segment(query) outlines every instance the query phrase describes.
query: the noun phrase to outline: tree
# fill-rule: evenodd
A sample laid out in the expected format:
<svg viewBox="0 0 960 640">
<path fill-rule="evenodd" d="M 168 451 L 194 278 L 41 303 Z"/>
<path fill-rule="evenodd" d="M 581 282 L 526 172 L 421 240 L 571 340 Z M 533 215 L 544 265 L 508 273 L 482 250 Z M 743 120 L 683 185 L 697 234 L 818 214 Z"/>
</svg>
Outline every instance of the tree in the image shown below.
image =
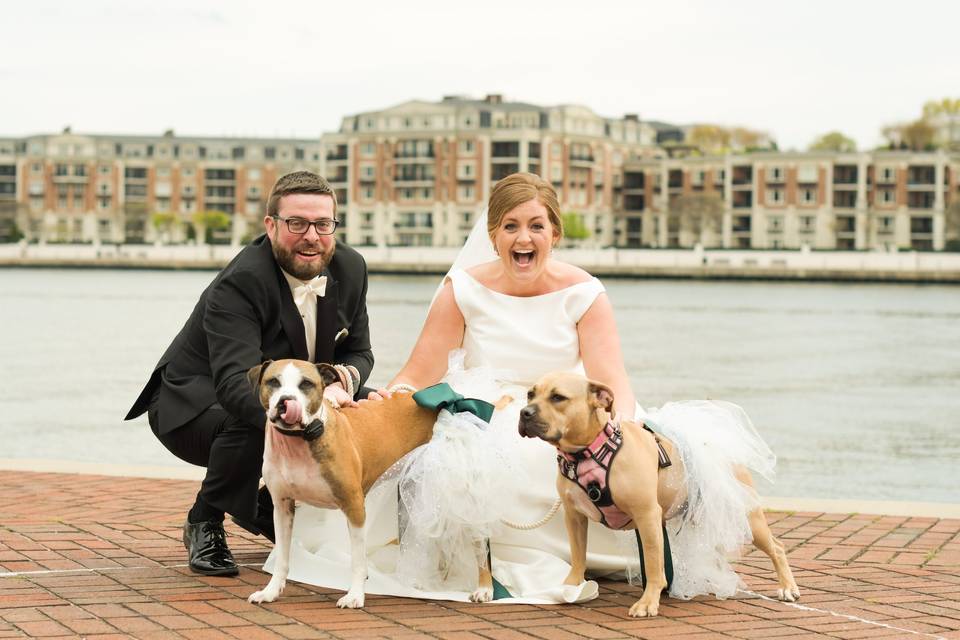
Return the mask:
<svg viewBox="0 0 960 640">
<path fill-rule="evenodd" d="M 221 231 L 229 228 L 231 224 L 231 218 L 227 213 L 216 210 L 207 210 L 194 213 L 191 220 L 195 233 L 197 239 L 207 243 L 211 242 L 215 231 Z"/>
<path fill-rule="evenodd" d="M 712 124 L 699 124 L 690 128 L 686 135 L 685 142 L 690 145 L 697 147 L 705 154 L 722 154 L 732 150 L 750 150 L 770 148 L 773 144 L 767 133 L 742 127 L 735 127 L 729 128 Z"/>
<path fill-rule="evenodd" d="M 837 131 L 832 131 L 818 137 L 807 149 L 813 151 L 852 152 L 856 151 L 856 144 L 854 140 Z"/>
<path fill-rule="evenodd" d="M 960 252 L 960 199 L 955 198 L 953 202 L 945 209 L 945 250 L 952 251 Z"/>
<path fill-rule="evenodd" d="M 590 237 L 591 233 L 583 221 L 583 215 L 572 211 L 563 213 L 561 217 L 562 219 L 564 238 L 569 241 L 582 240 Z"/>
<path fill-rule="evenodd" d="M 937 131 L 940 143 L 948 148 L 960 148 L 960 99 L 944 98 L 938 101 L 928 101 L 923 107 L 923 119 L 932 124 Z"/>
<path fill-rule="evenodd" d="M 151 222 L 153 226 L 157 231 L 164 242 L 168 242 L 172 239 L 170 237 L 177 216 L 172 212 L 165 211 L 163 212 L 156 212 L 151 215 Z"/>
<path fill-rule="evenodd" d="M 730 131 L 717 125 L 705 124 L 700 124 L 692 127 L 689 131 L 686 137 L 686 141 L 691 145 L 699 147 L 705 153 L 712 153 L 721 154 L 729 149 L 731 142 L 731 136 Z"/>
<path fill-rule="evenodd" d="M 694 193 L 678 196 L 670 201 L 670 217 L 676 216 L 681 230 L 693 236 L 697 241 L 701 241 L 704 231 L 715 233 L 720 233 L 725 206 L 723 199 L 717 192 L 708 192 L 704 193 Z"/>
</svg>

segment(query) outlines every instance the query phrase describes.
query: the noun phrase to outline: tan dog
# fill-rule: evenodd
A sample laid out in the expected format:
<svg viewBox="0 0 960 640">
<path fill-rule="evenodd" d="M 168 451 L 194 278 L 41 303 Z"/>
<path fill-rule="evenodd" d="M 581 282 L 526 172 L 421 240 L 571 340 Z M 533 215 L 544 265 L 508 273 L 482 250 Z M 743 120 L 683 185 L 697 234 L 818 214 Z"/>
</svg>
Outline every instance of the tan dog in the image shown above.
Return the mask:
<svg viewBox="0 0 960 640">
<path fill-rule="evenodd" d="M 646 582 L 642 596 L 630 609 L 629 614 L 635 617 L 656 616 L 661 592 L 666 587 L 662 529 L 663 522 L 680 512 L 686 500 L 683 463 L 671 442 L 644 429 L 642 423 L 622 422 L 622 444 L 606 481 L 611 495 L 616 497 L 616 506 L 632 520 L 624 528 L 637 530 L 642 543 Z M 581 451 L 593 442 L 605 427 L 608 413 L 613 411 L 613 394 L 609 387 L 572 373 L 553 373 L 542 377 L 528 393 L 528 405 L 520 412 L 519 435 L 540 438 L 555 445 L 560 451 L 571 453 Z M 583 582 L 586 566 L 587 523 L 589 519 L 601 522 L 601 512 L 577 483 L 558 473 L 557 490 L 563 502 L 570 545 L 572 569 L 563 583 L 577 586 Z M 799 595 L 782 543 L 773 536 L 760 507 L 748 514 L 754 544 L 771 558 L 778 577 L 778 599 L 793 602 Z M 739 467 L 734 473 L 739 481 L 752 488 L 750 472 Z M 659 466 L 658 440 L 672 464 L 663 468 Z"/>
<path fill-rule="evenodd" d="M 283 590 L 289 569 L 289 558 L 295 501 L 303 501 L 316 507 L 341 509 L 347 518 L 351 547 L 351 586 L 337 604 L 340 608 L 361 608 L 364 603 L 364 584 L 367 574 L 364 526 L 366 493 L 384 472 L 408 452 L 430 440 L 438 412 L 417 406 L 410 394 L 396 394 L 382 401 L 363 402 L 357 407 L 336 409 L 322 397 L 324 386 L 340 380 L 336 370 L 329 365 L 296 360 L 268 361 L 249 370 L 248 377 L 267 413 L 262 475 L 273 499 L 277 562 L 273 575 L 265 588 L 252 594 L 248 601 L 257 603 L 274 601 Z M 470 596 L 473 601 L 486 601 L 492 598 L 492 581 L 488 570 L 481 566 L 478 589 Z"/>
</svg>

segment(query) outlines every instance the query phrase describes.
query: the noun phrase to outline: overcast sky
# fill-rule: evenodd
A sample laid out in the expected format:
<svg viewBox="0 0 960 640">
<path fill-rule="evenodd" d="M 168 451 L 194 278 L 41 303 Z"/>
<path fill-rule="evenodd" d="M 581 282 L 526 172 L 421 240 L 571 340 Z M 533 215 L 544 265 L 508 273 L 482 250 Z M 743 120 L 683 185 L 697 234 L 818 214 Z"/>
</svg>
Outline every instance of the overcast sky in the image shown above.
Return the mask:
<svg viewBox="0 0 960 640">
<path fill-rule="evenodd" d="M 837 128 L 866 149 L 880 143 L 883 124 L 917 118 L 927 99 L 960 96 L 960 3 L 954 0 L 866 1 L 835 0 L 757 1 L 679 0 L 608 2 L 599 0 L 572 2 L 478 1 L 372 2 L 167 0 L 149 3 L 132 0 L 4 2 L 0 43 L 0 135 L 53 133 L 70 124 L 75 132 L 158 134 L 171 127 L 179 134 L 315 137 L 338 128 L 342 115 L 385 108 L 411 99 L 438 100 L 444 95 L 501 93 L 507 99 L 546 105 L 580 103 L 609 118 L 636 112 L 643 118 L 680 124 L 702 122 L 749 126 L 770 132 L 783 148 L 804 149 L 817 135 Z"/>
</svg>

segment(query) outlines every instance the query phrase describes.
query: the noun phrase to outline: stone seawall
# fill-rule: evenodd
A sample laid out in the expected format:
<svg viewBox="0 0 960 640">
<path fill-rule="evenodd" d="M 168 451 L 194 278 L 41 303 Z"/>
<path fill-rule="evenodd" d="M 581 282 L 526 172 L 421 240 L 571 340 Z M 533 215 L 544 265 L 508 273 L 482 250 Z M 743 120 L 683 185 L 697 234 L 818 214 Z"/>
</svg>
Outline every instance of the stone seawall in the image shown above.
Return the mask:
<svg viewBox="0 0 960 640">
<path fill-rule="evenodd" d="M 836 281 L 960 283 L 960 253 L 928 252 L 765 251 L 761 250 L 743 250 L 561 249 L 556 252 L 560 259 L 578 265 L 599 276 L 608 277 L 708 279 L 813 280 Z M 109 245 L 21 245 L 0 245 L 0 267 L 120 268 L 125 269 L 220 269 L 240 248 L 221 245 L 197 246 Z M 457 255 L 458 248 L 382 247 L 358 247 L 373 273 L 418 274 L 443 274 Z"/>
</svg>

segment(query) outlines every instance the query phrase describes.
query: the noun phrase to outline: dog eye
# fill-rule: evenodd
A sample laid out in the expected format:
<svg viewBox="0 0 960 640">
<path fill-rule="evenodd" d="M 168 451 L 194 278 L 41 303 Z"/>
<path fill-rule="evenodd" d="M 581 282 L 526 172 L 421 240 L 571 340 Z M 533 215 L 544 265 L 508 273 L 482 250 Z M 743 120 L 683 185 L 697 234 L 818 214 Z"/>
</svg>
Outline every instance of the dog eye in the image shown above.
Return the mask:
<svg viewBox="0 0 960 640">
<path fill-rule="evenodd" d="M 273 388 L 278 388 L 281 386 L 278 378 L 272 377 L 265 381 L 266 386 Z"/>
<path fill-rule="evenodd" d="M 527 393 L 527 400 L 530 401 L 534 398 L 535 394 L 533 390 L 529 390 Z"/>
<path fill-rule="evenodd" d="M 316 386 L 316 384 L 309 380 L 305 379 L 300 382 L 298 386 L 300 390 L 305 392 L 314 389 Z"/>
<path fill-rule="evenodd" d="M 553 393 L 550 398 L 551 402 L 558 403 L 567 400 L 567 398 L 559 394 Z"/>
</svg>

